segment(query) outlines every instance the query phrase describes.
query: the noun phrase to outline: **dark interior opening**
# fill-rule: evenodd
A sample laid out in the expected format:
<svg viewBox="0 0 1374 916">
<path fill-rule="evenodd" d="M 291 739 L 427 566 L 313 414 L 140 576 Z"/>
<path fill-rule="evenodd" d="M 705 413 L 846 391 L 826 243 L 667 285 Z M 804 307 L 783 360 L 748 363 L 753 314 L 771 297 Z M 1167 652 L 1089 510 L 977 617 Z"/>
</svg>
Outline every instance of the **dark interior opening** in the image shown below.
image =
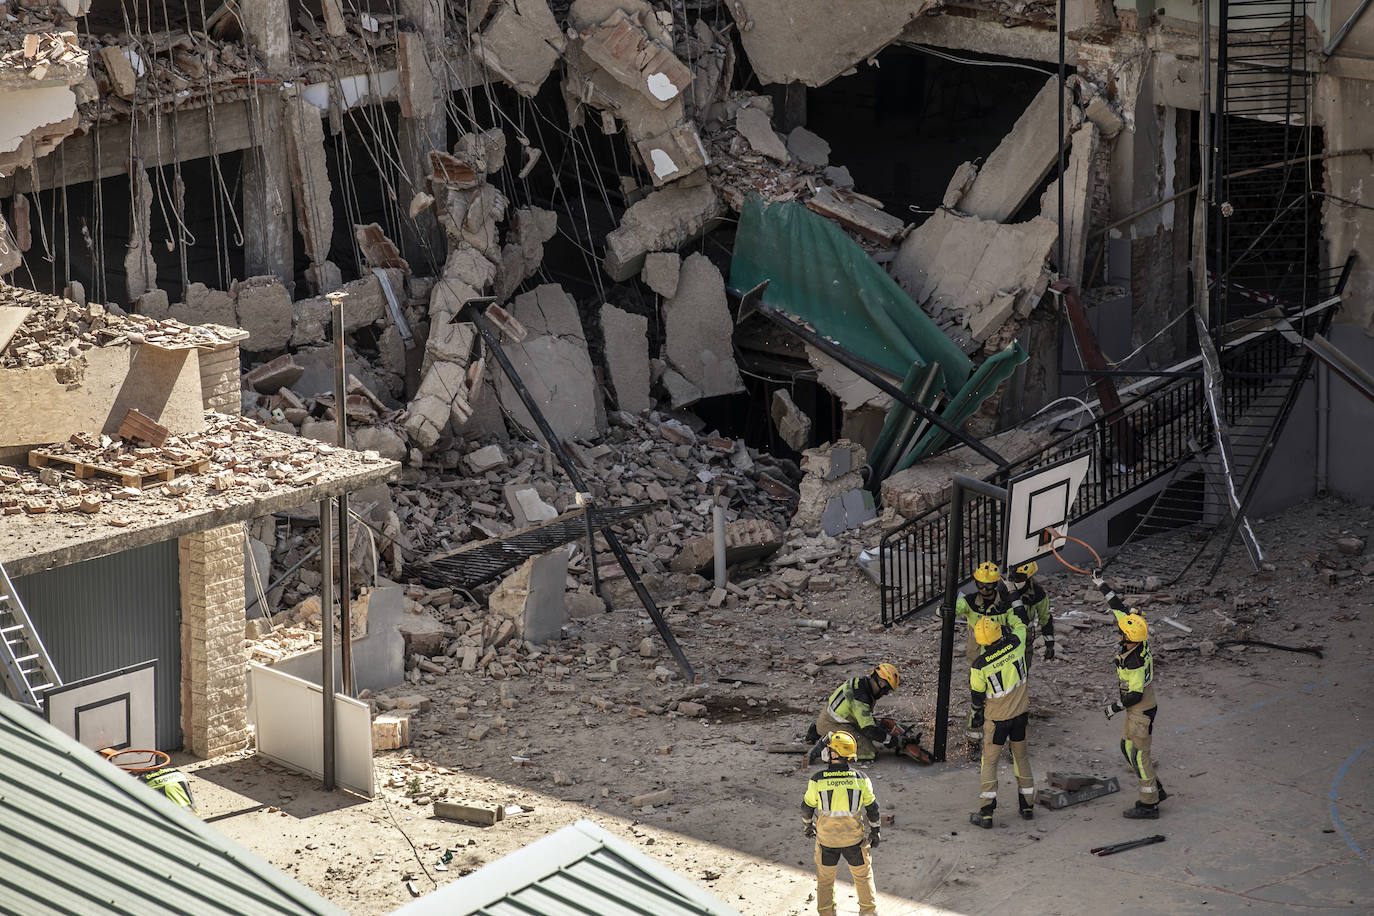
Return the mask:
<svg viewBox="0 0 1374 916">
<path fill-rule="evenodd" d="M 848 167 L 859 191 L 882 200 L 888 213 L 919 223 L 940 204 L 951 176 L 962 162 L 987 158 L 1052 74 L 1048 68 L 1041 75 L 1022 62 L 968 52 L 956 54 L 970 62 L 959 63 L 912 48 L 892 46 L 877 55 L 878 67 L 862 66 L 856 73 L 807 92 L 807 127 L 831 143 L 831 163 Z M 993 66 L 1013 62 L 1019 66 Z"/>
</svg>

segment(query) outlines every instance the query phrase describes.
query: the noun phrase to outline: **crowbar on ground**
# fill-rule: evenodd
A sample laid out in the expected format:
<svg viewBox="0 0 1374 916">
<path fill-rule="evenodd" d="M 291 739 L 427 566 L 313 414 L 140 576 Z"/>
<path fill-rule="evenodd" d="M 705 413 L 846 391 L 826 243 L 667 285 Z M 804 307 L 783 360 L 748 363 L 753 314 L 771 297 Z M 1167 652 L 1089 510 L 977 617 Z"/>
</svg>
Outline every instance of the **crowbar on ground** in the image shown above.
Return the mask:
<svg viewBox="0 0 1374 916">
<path fill-rule="evenodd" d="M 1165 835 L 1154 835 L 1141 839 L 1092 848 L 1089 853 L 1099 856 L 1107 856 L 1130 849 L 1165 841 Z"/>
</svg>

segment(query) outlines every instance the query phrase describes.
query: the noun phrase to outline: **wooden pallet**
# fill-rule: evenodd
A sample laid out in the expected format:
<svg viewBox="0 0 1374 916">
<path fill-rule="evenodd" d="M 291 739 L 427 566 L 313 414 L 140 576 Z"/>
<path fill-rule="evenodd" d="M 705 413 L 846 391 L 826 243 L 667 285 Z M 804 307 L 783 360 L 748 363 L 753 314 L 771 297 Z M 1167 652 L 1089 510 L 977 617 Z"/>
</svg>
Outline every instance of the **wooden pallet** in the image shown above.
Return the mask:
<svg viewBox="0 0 1374 916">
<path fill-rule="evenodd" d="M 36 449 L 29 452 L 28 461 L 30 467 L 40 468 L 54 463 L 69 466 L 74 477 L 81 479 L 91 478 L 99 474 L 119 479 L 124 486 L 141 489 L 171 481 L 183 473 L 201 473 L 209 470 L 211 463 L 206 456 L 179 462 L 163 462 L 151 469 L 124 468 L 85 460 L 76 455 L 69 455 Z"/>
</svg>

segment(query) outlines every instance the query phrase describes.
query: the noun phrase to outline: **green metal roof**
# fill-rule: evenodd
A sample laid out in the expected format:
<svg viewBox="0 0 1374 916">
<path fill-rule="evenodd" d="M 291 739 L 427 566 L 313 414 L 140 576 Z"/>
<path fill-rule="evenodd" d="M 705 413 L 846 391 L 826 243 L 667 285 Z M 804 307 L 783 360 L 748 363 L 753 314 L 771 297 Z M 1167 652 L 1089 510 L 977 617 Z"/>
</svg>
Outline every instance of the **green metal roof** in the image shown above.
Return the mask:
<svg viewBox="0 0 1374 916">
<path fill-rule="evenodd" d="M 534 843 L 394 912 L 392 916 L 639 916 L 741 916 L 739 912 L 588 820 L 582 820 Z"/>
<path fill-rule="evenodd" d="M 218 914 L 322 914 L 346 916 L 345 912 L 206 825 L 187 812 L 6 697 L 0 696 L 0 845 L 0 913 L 47 914 Z"/>
</svg>

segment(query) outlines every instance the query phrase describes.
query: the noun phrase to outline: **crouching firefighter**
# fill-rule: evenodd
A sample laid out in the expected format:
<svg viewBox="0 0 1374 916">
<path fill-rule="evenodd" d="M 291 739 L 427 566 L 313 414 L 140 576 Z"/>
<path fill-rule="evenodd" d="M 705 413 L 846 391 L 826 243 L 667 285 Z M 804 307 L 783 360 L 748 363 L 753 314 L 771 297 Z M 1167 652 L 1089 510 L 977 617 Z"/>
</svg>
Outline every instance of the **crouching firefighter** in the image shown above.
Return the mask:
<svg viewBox="0 0 1374 916">
<path fill-rule="evenodd" d="M 866 762 L 876 759 L 876 746 L 883 746 L 899 753 L 902 749 L 904 740 L 901 736 L 890 733 L 875 720 L 873 709 L 878 700 L 895 690 L 901 681 L 896 665 L 884 662 L 875 667 L 870 674 L 847 680 L 834 690 L 807 734 L 807 741 L 814 744 L 830 733 L 840 731 L 848 732 L 857 744 L 857 761 Z"/>
<path fill-rule="evenodd" d="M 825 736 L 822 754 L 826 767 L 810 777 L 802 806 L 806 836 L 816 838 L 814 858 L 817 870 L 817 911 L 820 916 L 835 916 L 834 881 L 841 857 L 847 862 L 858 899 L 859 914 L 876 914 L 876 891 L 872 873 L 870 850 L 878 848 L 880 840 L 880 812 L 869 778 L 852 766 L 857 749 L 856 737 L 843 730 Z"/>
<path fill-rule="evenodd" d="M 1100 571 L 1093 571 L 1093 582 L 1103 594 L 1117 621 L 1120 639 L 1114 661 L 1117 673 L 1119 697 L 1104 708 L 1107 719 L 1124 710 L 1126 714 L 1120 746 L 1123 756 L 1139 780 L 1137 804 L 1123 812 L 1124 817 L 1134 819 L 1158 819 L 1158 804 L 1169 797 L 1156 776 L 1151 753 L 1152 726 L 1158 709 L 1153 682 L 1153 660 L 1148 641 L 1147 620 L 1133 609 L 1129 609 L 1101 577 Z"/>
</svg>

